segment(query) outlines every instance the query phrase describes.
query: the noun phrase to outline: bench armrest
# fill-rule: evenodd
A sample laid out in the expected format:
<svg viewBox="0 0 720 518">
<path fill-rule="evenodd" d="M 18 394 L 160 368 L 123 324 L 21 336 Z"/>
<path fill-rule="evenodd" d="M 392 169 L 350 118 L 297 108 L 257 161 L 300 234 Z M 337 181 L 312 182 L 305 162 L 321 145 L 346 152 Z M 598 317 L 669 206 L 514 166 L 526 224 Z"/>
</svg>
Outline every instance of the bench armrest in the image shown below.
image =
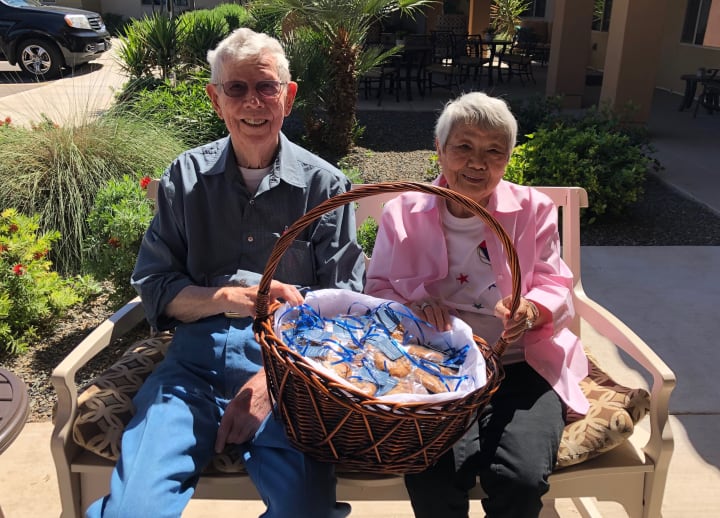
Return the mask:
<svg viewBox="0 0 720 518">
<path fill-rule="evenodd" d="M 607 309 L 588 297 L 578 282 L 575 289 L 575 304 L 576 314 L 594 328 L 597 332 L 611 341 L 615 346 L 624 351 L 642 366 L 652 377 L 649 419 L 650 419 L 650 436 L 642 451 L 654 461 L 657 470 L 667 469 L 673 447 L 672 433 L 669 424 L 669 401 L 670 395 L 676 384 L 676 376 L 657 354 L 634 332 L 624 323 Z"/>
<path fill-rule="evenodd" d="M 51 381 L 57 394 L 58 402 L 53 420 L 54 425 L 51 437 L 51 449 L 60 480 L 70 476 L 69 470 L 72 457 L 77 450 L 72 437 L 72 427 L 77 411 L 78 389 L 75 378 L 80 369 L 115 340 L 131 330 L 144 319 L 143 307 L 139 297 L 136 297 L 104 321 L 74 348 L 52 372 Z"/>
</svg>

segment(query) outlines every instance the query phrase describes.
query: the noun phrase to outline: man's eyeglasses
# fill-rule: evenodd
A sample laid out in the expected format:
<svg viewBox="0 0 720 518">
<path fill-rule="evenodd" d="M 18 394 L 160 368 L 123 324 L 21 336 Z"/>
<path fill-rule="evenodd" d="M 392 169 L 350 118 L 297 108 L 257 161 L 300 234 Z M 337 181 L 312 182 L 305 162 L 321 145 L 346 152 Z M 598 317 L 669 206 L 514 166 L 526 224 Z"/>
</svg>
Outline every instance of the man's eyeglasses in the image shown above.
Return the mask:
<svg viewBox="0 0 720 518">
<path fill-rule="evenodd" d="M 258 96 L 264 98 L 276 98 L 280 93 L 283 86 L 287 85 L 287 82 L 272 80 L 262 80 L 255 83 L 254 89 Z M 227 81 L 225 83 L 216 83 L 228 97 L 237 98 L 242 98 L 246 97 L 249 91 L 250 87 L 246 81 Z"/>
</svg>

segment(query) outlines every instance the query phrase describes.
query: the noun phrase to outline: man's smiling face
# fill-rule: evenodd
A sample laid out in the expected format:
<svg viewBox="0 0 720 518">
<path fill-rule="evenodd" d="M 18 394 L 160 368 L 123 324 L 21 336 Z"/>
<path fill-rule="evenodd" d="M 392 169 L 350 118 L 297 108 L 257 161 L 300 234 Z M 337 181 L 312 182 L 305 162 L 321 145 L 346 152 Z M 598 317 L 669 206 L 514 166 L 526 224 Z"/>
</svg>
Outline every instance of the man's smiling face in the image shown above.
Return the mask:
<svg viewBox="0 0 720 518">
<path fill-rule="evenodd" d="M 274 156 L 278 143 L 278 136 L 285 117 L 290 113 L 297 89 L 297 83 L 290 82 L 281 86 L 279 94 L 275 97 L 264 97 L 256 91 L 255 86 L 260 81 L 280 81 L 275 60 L 272 56 L 265 54 L 256 59 L 225 63 L 221 75 L 221 82 L 225 84 L 231 81 L 244 81 L 248 86 L 248 93 L 243 97 L 232 97 L 227 95 L 221 85 L 208 84 L 207 90 L 215 110 L 225 123 L 236 151 L 246 155 L 250 162 L 255 162 L 254 156 L 270 159 Z M 268 164 L 248 163 L 240 163 L 246 167 L 262 167 Z"/>
</svg>

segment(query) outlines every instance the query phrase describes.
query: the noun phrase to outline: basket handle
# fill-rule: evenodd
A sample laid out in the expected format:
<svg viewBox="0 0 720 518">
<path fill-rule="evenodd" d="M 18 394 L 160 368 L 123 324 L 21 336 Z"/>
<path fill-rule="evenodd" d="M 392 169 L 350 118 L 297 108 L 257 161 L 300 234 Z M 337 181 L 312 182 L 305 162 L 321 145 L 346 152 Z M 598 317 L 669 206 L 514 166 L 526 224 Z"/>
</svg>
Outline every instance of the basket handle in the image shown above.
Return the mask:
<svg viewBox="0 0 720 518">
<path fill-rule="evenodd" d="M 382 183 L 356 185 L 352 190 L 339 194 L 325 200 L 307 212 L 290 226 L 277 241 L 271 253 L 260 281 L 256 303 L 256 322 L 255 329 L 257 333 L 261 328 L 257 323 L 267 319 L 269 315 L 269 292 L 271 282 L 282 256 L 299 234 L 315 220 L 330 211 L 362 198 L 389 192 L 417 191 L 440 196 L 461 205 L 483 220 L 501 241 L 509 262 L 512 278 L 511 316 L 519 307 L 521 279 L 518 257 L 512 241 L 504 229 L 487 210 L 469 197 L 447 188 L 421 182 L 382 182 Z M 501 337 L 493 348 L 494 353 L 500 358 L 509 344 Z"/>
</svg>

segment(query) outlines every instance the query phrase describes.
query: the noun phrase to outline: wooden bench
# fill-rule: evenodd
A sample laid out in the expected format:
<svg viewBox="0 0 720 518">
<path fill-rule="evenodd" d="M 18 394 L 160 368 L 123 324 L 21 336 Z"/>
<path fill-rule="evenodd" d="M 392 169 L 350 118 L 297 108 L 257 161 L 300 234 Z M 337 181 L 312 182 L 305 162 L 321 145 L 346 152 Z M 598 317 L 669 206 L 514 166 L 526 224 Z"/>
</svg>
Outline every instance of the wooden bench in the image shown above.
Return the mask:
<svg viewBox="0 0 720 518">
<path fill-rule="evenodd" d="M 574 300 L 577 315 L 572 327 L 590 349 L 598 339 L 613 345 L 634 359 L 652 377 L 647 427 L 635 427 L 631 435 L 618 446 L 592 459 L 554 471 L 550 481 L 551 488 L 545 500 L 570 498 L 584 517 L 597 517 L 596 499 L 621 502 L 630 517 L 658 518 L 660 514 L 669 463 L 673 448 L 673 440 L 668 418 L 668 401 L 675 384 L 674 374 L 646 343 L 614 315 L 589 298 L 583 289 L 580 276 L 580 209 L 588 204 L 586 191 L 575 187 L 540 187 L 561 210 L 563 257 L 575 275 Z M 79 412 L 79 391 L 75 380 L 78 370 L 116 339 L 123 336 L 144 320 L 141 300 L 135 298 L 100 325 L 73 350 L 52 373 L 52 381 L 59 397 L 51 441 L 51 448 L 56 468 L 64 518 L 79 517 L 90 503 L 108 492 L 110 475 L 114 462 L 90 452 L 73 440 L 73 428 Z M 338 498 L 345 501 L 370 500 L 408 500 L 401 477 L 340 473 L 338 481 Z M 259 497 L 245 473 L 225 473 L 213 471 L 202 474 L 195 494 L 196 498 L 253 500 Z M 379 220 L 382 205 L 395 194 L 381 194 L 357 201 L 356 217 L 359 226 L 369 215 Z M 471 498 L 483 498 L 482 490 L 478 485 L 471 493 Z M 151 197 L 156 187 L 153 183 L 150 190 Z"/>
</svg>

